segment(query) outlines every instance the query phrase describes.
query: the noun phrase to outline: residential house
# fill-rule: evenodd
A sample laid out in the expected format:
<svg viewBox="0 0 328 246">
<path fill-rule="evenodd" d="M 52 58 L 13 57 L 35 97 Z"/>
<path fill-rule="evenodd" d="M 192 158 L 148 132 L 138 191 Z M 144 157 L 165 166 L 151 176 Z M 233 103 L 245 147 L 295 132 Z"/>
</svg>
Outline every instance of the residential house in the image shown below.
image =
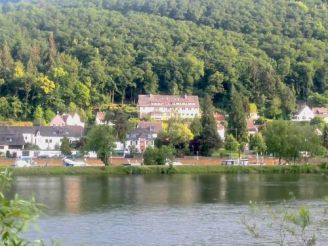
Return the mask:
<svg viewBox="0 0 328 246">
<path fill-rule="evenodd" d="M 158 133 L 162 131 L 163 130 L 162 123 L 160 122 L 153 122 L 141 121 L 140 123 L 139 121 L 137 128 L 150 128 L 156 133 Z"/>
<path fill-rule="evenodd" d="M 215 112 L 214 114 L 214 118 L 216 122 L 217 126 L 217 130 L 218 134 L 223 142 L 225 139 L 225 130 L 226 132 L 225 125 L 225 116 L 223 114 Z"/>
<path fill-rule="evenodd" d="M 192 119 L 196 117 L 200 117 L 201 113 L 200 108 L 198 96 L 190 96 L 186 95 L 182 96 L 170 95 L 153 95 L 139 95 L 138 100 L 138 108 L 139 118 L 151 118 L 157 120 L 167 120 L 174 117 L 178 117 L 182 119 Z"/>
<path fill-rule="evenodd" d="M 306 105 L 302 107 L 298 112 L 292 119 L 292 121 L 301 122 L 308 122 L 312 120 L 315 116 L 312 110 Z"/>
<path fill-rule="evenodd" d="M 23 127 L 9 127 L 5 126 L 0 128 L 0 135 L 6 135 L 13 134 L 13 137 L 17 135 L 17 139 L 23 139 L 24 145 L 28 144 L 32 144 L 38 146 L 40 150 L 54 150 L 60 147 L 63 138 L 67 137 L 71 143 L 80 141 L 81 137 L 82 137 L 84 132 L 84 128 L 80 126 L 63 126 L 65 127 L 59 126 L 45 126 Z M 22 149 L 21 145 L 15 145 Z"/>
<path fill-rule="evenodd" d="M 7 151 L 12 150 L 23 150 L 26 143 L 23 138 L 22 134 L 9 132 L 1 132 L 0 135 L 0 153 L 3 155 L 5 155 Z"/>
<path fill-rule="evenodd" d="M 76 113 L 72 114 L 64 114 L 60 115 L 58 113 L 51 121 L 49 125 L 52 126 L 62 127 L 63 126 L 79 126 L 84 127 L 85 125 L 81 120 L 80 116 Z"/>
<path fill-rule="evenodd" d="M 152 146 L 153 148 L 155 141 L 156 137 L 157 139 L 157 134 L 153 128 L 149 127 L 147 128 L 137 128 L 135 129 L 127 135 L 127 138 L 125 142 L 125 151 L 130 154 L 133 148 L 137 153 L 141 153 L 145 151 L 147 147 Z"/>
<path fill-rule="evenodd" d="M 112 126 L 112 128 L 115 124 L 114 125 L 111 121 L 107 121 L 106 118 L 106 112 L 97 112 L 95 121 L 96 125 L 105 125 Z"/>
<path fill-rule="evenodd" d="M 312 111 L 314 115 L 314 117 L 318 117 L 322 119 L 324 119 L 322 120 L 326 123 L 328 123 L 328 108 L 319 107 L 315 107 L 311 109 L 313 110 Z"/>
</svg>

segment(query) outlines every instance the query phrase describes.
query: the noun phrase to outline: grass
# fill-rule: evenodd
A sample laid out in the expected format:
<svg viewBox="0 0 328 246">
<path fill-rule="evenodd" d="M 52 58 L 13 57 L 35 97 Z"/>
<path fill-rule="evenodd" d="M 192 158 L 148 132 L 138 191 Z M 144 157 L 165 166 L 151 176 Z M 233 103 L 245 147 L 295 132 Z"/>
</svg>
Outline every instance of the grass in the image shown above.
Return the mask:
<svg viewBox="0 0 328 246">
<path fill-rule="evenodd" d="M 235 173 L 268 173 L 289 174 L 312 173 L 328 173 L 328 162 L 320 165 L 301 165 L 279 166 L 220 166 L 222 165 L 214 166 L 177 166 L 173 167 L 165 166 L 140 166 L 142 167 L 127 166 L 94 167 L 44 167 L 22 168 L 8 168 L 17 176 L 45 176 L 68 175 L 124 175 L 169 174 L 206 174 Z M 5 169 L 3 166 L 0 171 Z"/>
</svg>

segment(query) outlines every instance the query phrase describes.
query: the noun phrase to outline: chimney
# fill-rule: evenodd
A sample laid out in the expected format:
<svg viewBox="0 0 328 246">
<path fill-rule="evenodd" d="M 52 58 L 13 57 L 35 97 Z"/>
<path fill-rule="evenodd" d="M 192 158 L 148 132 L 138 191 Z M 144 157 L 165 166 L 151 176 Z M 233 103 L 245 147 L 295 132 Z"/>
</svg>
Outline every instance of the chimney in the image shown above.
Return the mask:
<svg viewBox="0 0 328 246">
<path fill-rule="evenodd" d="M 184 98 L 187 99 L 187 94 L 184 94 Z"/>
</svg>

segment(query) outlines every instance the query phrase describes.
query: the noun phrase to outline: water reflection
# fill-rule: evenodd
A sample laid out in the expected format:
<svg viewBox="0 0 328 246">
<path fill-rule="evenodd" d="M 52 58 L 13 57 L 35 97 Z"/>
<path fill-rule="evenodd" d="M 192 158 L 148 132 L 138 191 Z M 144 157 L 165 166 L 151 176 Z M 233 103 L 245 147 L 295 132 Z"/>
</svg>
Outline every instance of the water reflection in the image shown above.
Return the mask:
<svg viewBox="0 0 328 246">
<path fill-rule="evenodd" d="M 17 177 L 11 190 L 10 195 L 17 193 L 24 197 L 28 198 L 34 195 L 38 202 L 45 204 L 49 210 L 50 214 L 62 213 L 75 214 L 92 211 L 99 211 L 108 210 L 124 206 L 134 206 L 181 205 L 186 206 L 201 203 L 247 204 L 250 200 L 255 201 L 273 202 L 288 199 L 290 191 L 300 200 L 320 199 L 327 195 L 328 181 L 327 176 L 309 174 L 305 175 L 292 175 L 234 174 L 224 174 L 220 175 L 159 175 L 106 177 L 108 176 L 75 176 L 53 177 Z"/>
</svg>

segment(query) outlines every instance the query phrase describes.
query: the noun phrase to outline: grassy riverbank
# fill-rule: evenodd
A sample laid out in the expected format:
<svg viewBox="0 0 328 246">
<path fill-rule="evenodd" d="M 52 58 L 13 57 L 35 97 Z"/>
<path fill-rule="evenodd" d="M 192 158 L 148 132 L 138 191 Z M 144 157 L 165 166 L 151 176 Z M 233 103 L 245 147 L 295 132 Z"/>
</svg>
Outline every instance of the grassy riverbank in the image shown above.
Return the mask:
<svg viewBox="0 0 328 246">
<path fill-rule="evenodd" d="M 174 167 L 162 166 L 148 166 L 134 167 L 128 166 L 92 167 L 44 167 L 22 168 L 10 168 L 13 172 L 14 175 L 21 176 L 42 176 L 65 175 L 122 175 L 145 174 L 207 174 L 230 173 L 278 173 L 283 174 L 318 173 L 328 173 L 328 164 L 322 164 L 320 165 L 301 165 L 279 166 L 178 166 Z M 0 170 L 4 170 L 6 168 L 0 168 Z"/>
</svg>

